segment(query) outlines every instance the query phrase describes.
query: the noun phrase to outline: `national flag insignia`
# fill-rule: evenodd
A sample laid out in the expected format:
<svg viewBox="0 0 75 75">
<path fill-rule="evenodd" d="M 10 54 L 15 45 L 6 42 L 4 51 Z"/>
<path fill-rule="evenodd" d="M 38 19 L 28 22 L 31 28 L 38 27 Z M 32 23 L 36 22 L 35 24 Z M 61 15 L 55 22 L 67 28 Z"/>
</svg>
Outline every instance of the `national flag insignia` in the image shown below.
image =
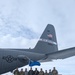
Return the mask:
<svg viewBox="0 0 75 75">
<path fill-rule="evenodd" d="M 51 34 L 46 35 L 50 38 L 52 38 L 54 36 Z"/>
</svg>

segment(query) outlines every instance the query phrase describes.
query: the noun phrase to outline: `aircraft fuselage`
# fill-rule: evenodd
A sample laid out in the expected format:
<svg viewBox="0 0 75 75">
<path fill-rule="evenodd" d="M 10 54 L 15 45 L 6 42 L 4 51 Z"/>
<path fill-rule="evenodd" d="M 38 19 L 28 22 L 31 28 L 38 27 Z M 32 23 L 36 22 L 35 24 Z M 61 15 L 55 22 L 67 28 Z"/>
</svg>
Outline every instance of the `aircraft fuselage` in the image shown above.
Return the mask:
<svg viewBox="0 0 75 75">
<path fill-rule="evenodd" d="M 19 50 L 15 50 L 11 49 L 13 50 L 9 49 L 0 49 L 0 74 L 10 71 L 13 71 L 15 68 L 24 66 L 28 64 L 29 63 L 29 58 L 32 58 L 30 60 L 32 60 L 36 61 L 40 59 L 41 57 L 42 59 L 42 55 L 39 54 L 39 56 L 36 52 L 35 54 L 31 52 L 23 51 Z"/>
</svg>

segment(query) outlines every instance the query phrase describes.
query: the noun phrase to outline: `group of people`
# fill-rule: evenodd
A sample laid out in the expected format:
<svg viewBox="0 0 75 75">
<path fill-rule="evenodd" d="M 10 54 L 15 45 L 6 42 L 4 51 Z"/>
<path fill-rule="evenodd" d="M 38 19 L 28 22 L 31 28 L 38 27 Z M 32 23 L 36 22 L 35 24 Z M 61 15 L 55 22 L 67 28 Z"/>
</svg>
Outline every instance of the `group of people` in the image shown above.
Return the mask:
<svg viewBox="0 0 75 75">
<path fill-rule="evenodd" d="M 48 73 L 46 69 L 45 71 L 45 73 L 41 67 L 40 71 L 36 70 L 38 69 L 36 67 L 35 70 L 31 70 L 33 69 L 31 67 L 29 71 L 28 72 L 26 67 L 24 72 L 22 68 L 20 72 L 18 69 L 18 67 L 14 72 L 13 71 L 14 75 L 58 75 L 58 72 L 54 66 L 52 72 L 50 68 L 49 72 Z"/>
</svg>

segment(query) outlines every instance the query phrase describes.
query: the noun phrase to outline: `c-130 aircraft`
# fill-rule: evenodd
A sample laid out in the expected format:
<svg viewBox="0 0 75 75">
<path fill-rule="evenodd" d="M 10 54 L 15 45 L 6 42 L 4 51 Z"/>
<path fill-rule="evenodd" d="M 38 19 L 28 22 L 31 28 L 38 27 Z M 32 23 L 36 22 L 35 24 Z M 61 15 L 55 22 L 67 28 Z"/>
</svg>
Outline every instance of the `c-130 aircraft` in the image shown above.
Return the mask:
<svg viewBox="0 0 75 75">
<path fill-rule="evenodd" d="M 49 24 L 48 24 L 39 40 L 36 46 L 32 49 L 0 49 L 0 74 L 7 73 L 5 72 L 13 71 L 15 68 L 24 66 L 29 64 L 30 66 L 30 60 L 33 64 L 36 60 L 36 62 L 43 62 L 52 61 L 54 59 L 64 59 L 75 55 L 75 47 L 70 48 L 62 50 L 58 50 L 58 46 L 56 38 L 55 30 L 53 25 Z"/>
</svg>

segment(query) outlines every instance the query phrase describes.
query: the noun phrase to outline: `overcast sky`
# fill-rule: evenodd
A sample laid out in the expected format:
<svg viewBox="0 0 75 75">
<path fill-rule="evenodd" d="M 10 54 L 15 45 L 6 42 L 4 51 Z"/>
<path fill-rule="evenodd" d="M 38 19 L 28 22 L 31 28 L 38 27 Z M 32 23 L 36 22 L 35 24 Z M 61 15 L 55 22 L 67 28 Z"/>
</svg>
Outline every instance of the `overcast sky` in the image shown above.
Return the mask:
<svg viewBox="0 0 75 75">
<path fill-rule="evenodd" d="M 59 50 L 60 50 L 71 47 L 75 47 L 75 16 L 75 0 L 0 0 L 0 47 L 3 48 L 29 48 L 29 47 L 33 48 L 36 44 L 38 40 L 41 35 L 47 24 L 53 24 L 56 30 L 57 40 L 58 42 L 58 46 Z M 62 75 L 69 74 L 75 74 L 75 57 L 72 57 L 67 59 L 61 60 L 56 60 L 52 62 L 50 62 L 44 63 L 40 66 L 44 68 L 44 70 L 47 69 L 47 70 L 53 67 L 54 66 L 58 69 L 59 73 L 64 74 Z M 7 74 L 10 75 L 10 73 Z M 39 70 L 39 67 L 38 68 Z"/>
</svg>

